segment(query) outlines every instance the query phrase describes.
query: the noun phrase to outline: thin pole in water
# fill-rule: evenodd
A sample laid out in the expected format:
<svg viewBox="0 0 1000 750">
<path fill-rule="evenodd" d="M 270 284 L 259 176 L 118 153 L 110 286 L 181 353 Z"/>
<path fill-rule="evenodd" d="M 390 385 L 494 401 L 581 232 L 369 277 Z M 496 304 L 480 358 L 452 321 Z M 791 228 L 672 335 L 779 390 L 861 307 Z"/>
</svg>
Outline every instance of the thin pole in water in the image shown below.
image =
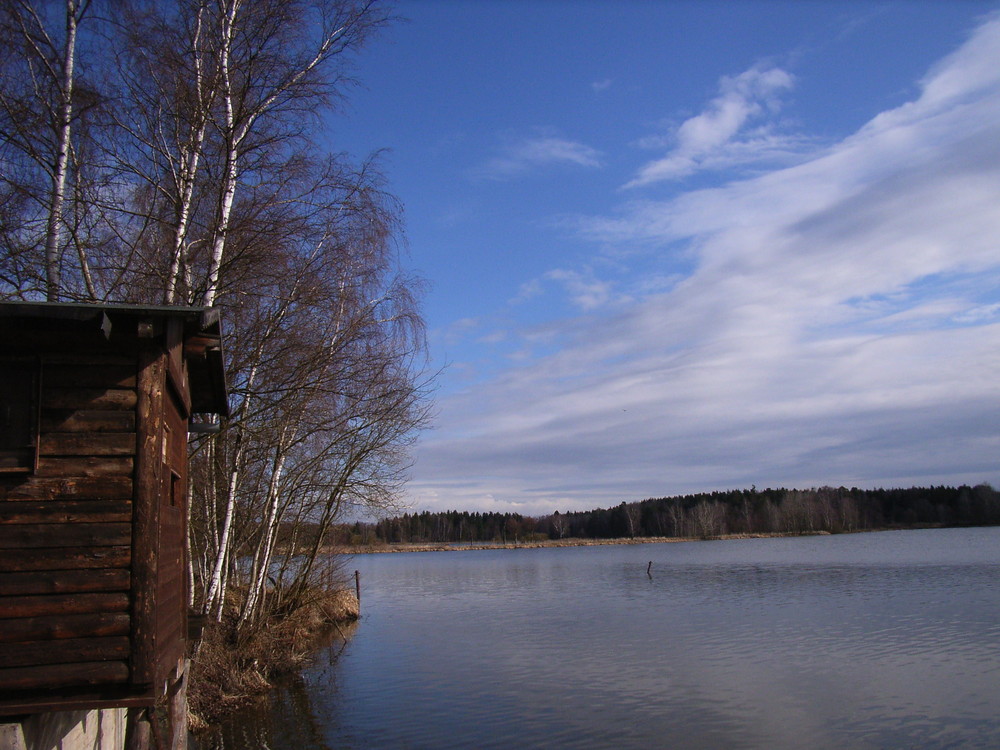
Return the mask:
<svg viewBox="0 0 1000 750">
<path fill-rule="evenodd" d="M 647 575 L 650 579 L 652 578 L 651 573 L 651 571 L 652 561 L 650 561 L 647 567 Z"/>
<path fill-rule="evenodd" d="M 360 614 L 361 595 L 360 578 L 360 573 L 357 569 L 355 572 L 356 594 L 357 598 L 359 611 Z"/>
</svg>

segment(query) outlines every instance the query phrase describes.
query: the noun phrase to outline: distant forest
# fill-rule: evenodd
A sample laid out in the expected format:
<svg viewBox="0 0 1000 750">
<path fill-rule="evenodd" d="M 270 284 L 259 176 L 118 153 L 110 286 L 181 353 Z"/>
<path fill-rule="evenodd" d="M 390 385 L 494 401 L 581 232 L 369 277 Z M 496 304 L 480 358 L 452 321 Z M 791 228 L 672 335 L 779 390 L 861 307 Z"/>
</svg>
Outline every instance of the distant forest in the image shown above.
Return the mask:
<svg viewBox="0 0 1000 750">
<path fill-rule="evenodd" d="M 345 544 L 484 542 L 517 542 L 567 538 L 599 539 L 657 537 L 707 538 L 730 534 L 830 532 L 837 533 L 896 527 L 1000 525 L 1000 493 L 987 484 L 974 486 L 885 489 L 845 488 L 738 490 L 649 499 L 608 508 L 531 517 L 513 513 L 486 513 L 458 511 L 409 513 L 370 524 L 362 523 L 340 526 L 332 541 Z"/>
</svg>

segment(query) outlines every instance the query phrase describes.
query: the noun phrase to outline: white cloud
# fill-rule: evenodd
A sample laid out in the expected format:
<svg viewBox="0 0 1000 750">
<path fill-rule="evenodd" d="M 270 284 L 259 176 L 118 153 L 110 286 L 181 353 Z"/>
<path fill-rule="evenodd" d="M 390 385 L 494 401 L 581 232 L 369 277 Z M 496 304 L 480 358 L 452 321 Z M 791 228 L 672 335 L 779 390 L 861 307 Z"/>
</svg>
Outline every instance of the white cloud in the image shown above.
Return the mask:
<svg viewBox="0 0 1000 750">
<path fill-rule="evenodd" d="M 794 77 L 778 67 L 756 66 L 735 77 L 724 77 L 720 83 L 718 96 L 712 100 L 703 112 L 686 120 L 678 127 L 669 140 L 675 145 L 667 155 L 642 167 L 637 175 L 625 187 L 636 187 L 664 180 L 677 180 L 704 169 L 715 169 L 788 155 L 801 147 L 800 139 L 775 134 L 769 124 L 751 129 L 746 126 L 764 116 L 776 114 L 780 107 L 780 95 L 794 87 Z M 651 147 L 663 144 L 666 139 L 656 136 L 641 140 L 642 146 Z"/>
<path fill-rule="evenodd" d="M 689 276 L 627 304 L 605 305 L 609 292 L 583 271 L 561 270 L 548 278 L 577 288 L 581 305 L 589 314 L 550 325 L 546 332 L 562 344 L 554 354 L 522 362 L 488 384 L 441 401 L 441 431 L 419 448 L 414 494 L 440 493 L 442 507 L 481 508 L 501 497 L 528 513 L 591 507 L 652 496 L 739 486 L 894 485 L 1000 481 L 1000 327 L 996 291 L 1000 259 L 1000 17 L 992 17 L 962 48 L 933 68 L 915 101 L 875 117 L 859 132 L 804 163 L 714 189 L 694 191 L 668 202 L 631 202 L 611 215 L 580 223 L 589 238 L 619 244 L 636 243 L 664 256 L 662 276 L 671 277 L 669 256 L 682 251 L 694 262 Z M 733 112 L 712 106 L 713 115 L 688 128 L 685 142 L 701 161 L 740 132 L 755 102 L 764 107 L 767 93 L 784 90 L 777 75 L 769 83 L 733 80 Z"/>
<path fill-rule="evenodd" d="M 953 319 L 957 322 L 963 324 L 979 324 L 996 319 L 1000 319 L 1000 303 L 994 304 L 979 306 L 963 311 L 955 315 Z"/>
<path fill-rule="evenodd" d="M 540 279 L 532 279 L 522 284 L 521 285 L 516 296 L 510 300 L 510 304 L 516 305 L 538 297 L 543 293 L 543 285 Z"/>
<path fill-rule="evenodd" d="M 605 79 L 596 80 L 591 83 L 592 90 L 596 93 L 601 93 L 611 88 L 613 84 L 613 80 L 609 78 L 603 78 Z"/>
<path fill-rule="evenodd" d="M 611 300 L 611 283 L 596 278 L 591 274 L 570 270 L 556 269 L 546 273 L 546 278 L 561 283 L 569 294 L 574 305 L 584 311 L 590 311 L 604 306 Z"/>
<path fill-rule="evenodd" d="M 481 322 L 474 318 L 463 318 L 455 321 L 440 333 L 441 339 L 448 344 L 454 344 L 464 339 L 480 328 Z"/>
<path fill-rule="evenodd" d="M 507 146 L 502 155 L 488 161 L 482 171 L 483 175 L 496 179 L 509 178 L 529 171 L 536 168 L 557 165 L 572 165 L 588 168 L 597 168 L 602 166 L 602 156 L 600 152 L 582 143 L 551 136 L 541 136 L 522 140 Z"/>
</svg>

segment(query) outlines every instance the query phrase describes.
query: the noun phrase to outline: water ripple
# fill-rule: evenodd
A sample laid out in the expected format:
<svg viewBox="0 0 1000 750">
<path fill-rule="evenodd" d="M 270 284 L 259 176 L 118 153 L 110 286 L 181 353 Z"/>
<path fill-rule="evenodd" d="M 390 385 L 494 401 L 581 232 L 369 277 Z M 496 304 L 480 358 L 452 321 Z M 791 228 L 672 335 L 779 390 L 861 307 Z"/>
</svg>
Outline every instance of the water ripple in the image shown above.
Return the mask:
<svg viewBox="0 0 1000 750">
<path fill-rule="evenodd" d="M 228 731 L 259 732 L 261 745 L 276 749 L 477 747 L 617 748 L 904 748 L 995 747 L 1000 736 L 1000 586 L 1000 528 L 795 539 L 455 554 L 385 555 L 355 559 L 365 585 L 364 617 L 338 664 L 312 669 L 295 687 L 278 692 L 269 715 L 236 722 Z M 212 748 L 247 747 L 221 733 Z"/>
</svg>

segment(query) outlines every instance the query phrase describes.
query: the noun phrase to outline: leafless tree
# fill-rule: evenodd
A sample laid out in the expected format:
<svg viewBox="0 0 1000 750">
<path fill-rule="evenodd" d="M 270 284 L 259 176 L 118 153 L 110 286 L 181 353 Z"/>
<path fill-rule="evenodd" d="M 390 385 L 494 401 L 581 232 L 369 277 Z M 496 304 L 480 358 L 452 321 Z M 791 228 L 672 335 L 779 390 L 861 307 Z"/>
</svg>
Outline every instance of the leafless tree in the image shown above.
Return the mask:
<svg viewBox="0 0 1000 750">
<path fill-rule="evenodd" d="M 707 500 L 698 503 L 692 510 L 699 536 L 705 537 L 718 536 L 726 533 L 725 522 L 725 508 L 721 503 Z"/>
<path fill-rule="evenodd" d="M 0 5 L 0 44 L 7 50 L 0 68 L 0 189 L 3 201 L 6 251 L 1 266 L 6 293 L 22 296 L 40 294 L 52 302 L 64 295 L 93 299 L 97 296 L 84 243 L 71 236 L 74 218 L 80 216 L 81 183 L 73 181 L 74 159 L 79 156 L 77 131 L 85 114 L 99 99 L 94 90 L 80 84 L 77 60 L 79 31 L 91 8 L 91 0 L 66 0 L 61 4 L 13 0 Z M 74 279 L 64 278 L 65 253 L 72 248 L 76 251 L 75 268 L 78 273 Z"/>
<path fill-rule="evenodd" d="M 233 409 L 217 435 L 194 443 L 190 538 L 194 604 L 219 617 L 228 596 L 242 597 L 242 623 L 252 627 L 272 607 L 294 606 L 322 553 L 325 534 L 348 506 L 393 507 L 407 474 L 407 448 L 427 418 L 419 310 L 420 282 L 400 270 L 400 207 L 385 188 L 375 157 L 357 163 L 318 144 L 324 121 L 348 90 L 354 58 L 369 37 L 391 20 L 382 5 L 368 0 L 182 0 L 166 3 L 128 2 L 96 7 L 97 0 L 66 0 L 63 4 L 14 0 L 0 4 L 0 36 L 12 54 L 0 58 L 0 232 L 5 243 L 0 270 L 0 294 L 24 298 L 100 299 L 220 307 L 227 325 L 227 363 Z M 302 539 L 296 566 L 288 565 L 289 540 Z M 101 93 L 80 70 L 101 71 Z"/>
</svg>

